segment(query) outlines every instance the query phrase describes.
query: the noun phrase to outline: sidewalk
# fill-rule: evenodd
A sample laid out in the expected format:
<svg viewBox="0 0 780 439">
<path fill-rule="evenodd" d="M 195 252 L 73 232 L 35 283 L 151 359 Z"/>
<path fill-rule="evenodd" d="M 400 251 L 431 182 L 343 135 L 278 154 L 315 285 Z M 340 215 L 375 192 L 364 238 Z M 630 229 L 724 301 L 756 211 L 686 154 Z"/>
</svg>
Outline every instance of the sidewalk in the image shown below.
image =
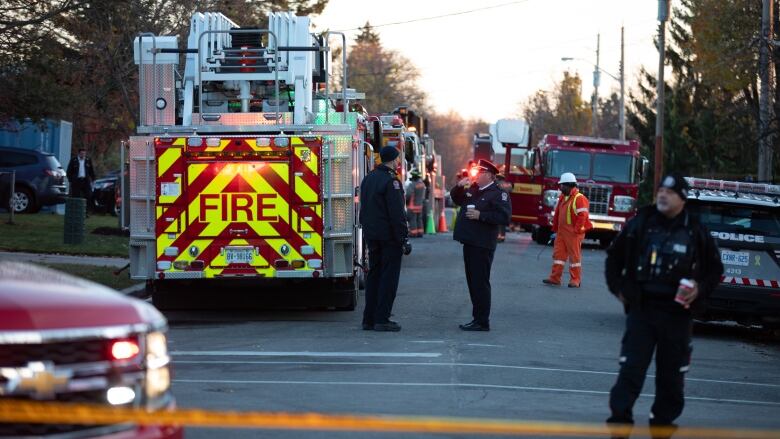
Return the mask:
<svg viewBox="0 0 780 439">
<path fill-rule="evenodd" d="M 31 262 L 45 263 L 66 264 L 92 265 L 97 266 L 106 266 L 110 267 L 121 268 L 129 263 L 129 259 L 112 257 L 81 256 L 50 254 L 45 254 L 18 252 L 0 252 L 0 261 Z"/>
<path fill-rule="evenodd" d="M 26 262 L 41 263 L 70 264 L 101 266 L 119 268 L 123 268 L 129 263 L 129 259 L 110 257 L 81 256 L 50 254 L 43 254 L 19 252 L 0 252 L 0 261 Z M 139 283 L 119 291 L 124 294 L 139 298 L 145 298 L 148 296 L 144 282 Z"/>
</svg>

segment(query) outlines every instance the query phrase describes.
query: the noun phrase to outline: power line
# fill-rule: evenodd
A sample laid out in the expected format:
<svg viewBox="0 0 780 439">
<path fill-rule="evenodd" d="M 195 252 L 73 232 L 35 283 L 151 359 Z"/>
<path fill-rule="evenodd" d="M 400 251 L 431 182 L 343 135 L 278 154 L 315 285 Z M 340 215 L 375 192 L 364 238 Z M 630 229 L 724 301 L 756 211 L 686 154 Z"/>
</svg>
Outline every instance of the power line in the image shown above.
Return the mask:
<svg viewBox="0 0 780 439">
<path fill-rule="evenodd" d="M 371 25 L 371 28 L 376 28 L 397 25 L 426 21 L 448 17 L 468 14 L 481 11 L 505 7 L 507 6 L 525 3 L 530 0 L 517 0 L 519 1 L 514 1 L 491 6 L 445 14 L 403 21 L 387 23 L 376 25 Z M 362 27 L 351 28 L 351 29 L 342 30 L 339 32 L 348 32 L 362 29 Z"/>
</svg>

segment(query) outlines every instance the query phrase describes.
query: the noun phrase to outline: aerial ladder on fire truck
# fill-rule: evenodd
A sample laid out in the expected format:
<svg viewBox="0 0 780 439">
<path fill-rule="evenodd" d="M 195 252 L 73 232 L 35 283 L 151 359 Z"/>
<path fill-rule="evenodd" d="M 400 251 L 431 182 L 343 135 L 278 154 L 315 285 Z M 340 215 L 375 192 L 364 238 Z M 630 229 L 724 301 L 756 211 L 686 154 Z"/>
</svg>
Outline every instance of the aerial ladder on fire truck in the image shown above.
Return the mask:
<svg viewBox="0 0 780 439">
<path fill-rule="evenodd" d="M 237 283 L 249 285 L 253 294 L 261 294 L 269 287 L 294 285 L 314 293 L 318 303 L 345 309 L 354 309 L 365 260 L 356 197 L 362 177 L 371 169 L 376 127 L 349 105 L 354 96 L 343 83 L 338 94 L 330 92 L 331 38 L 340 36 L 342 46 L 342 71 L 346 79 L 346 36 L 336 32 L 313 35 L 309 18 L 286 13 L 269 13 L 267 29 L 242 28 L 221 13 L 194 13 L 185 50 L 179 48 L 178 37 L 141 34 L 134 40 L 134 59 L 139 68 L 140 125 L 127 146 L 129 176 L 130 242 L 131 278 L 147 281 L 155 304 L 168 309 L 188 302 L 187 291 L 204 285 L 219 286 Z M 183 71 L 178 68 L 181 54 L 186 59 Z"/>
</svg>

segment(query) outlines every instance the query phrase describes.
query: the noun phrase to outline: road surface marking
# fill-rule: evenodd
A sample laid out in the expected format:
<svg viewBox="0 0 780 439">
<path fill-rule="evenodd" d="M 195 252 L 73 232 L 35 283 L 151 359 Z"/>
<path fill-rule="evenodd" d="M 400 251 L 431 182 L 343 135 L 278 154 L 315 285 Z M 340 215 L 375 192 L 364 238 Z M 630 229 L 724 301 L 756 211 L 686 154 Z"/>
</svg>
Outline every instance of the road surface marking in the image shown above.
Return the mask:
<svg viewBox="0 0 780 439">
<path fill-rule="evenodd" d="M 357 357 L 361 358 L 370 357 L 386 357 L 409 358 L 433 358 L 440 357 L 442 353 L 426 353 L 422 352 L 416 353 L 382 352 L 313 352 L 309 351 L 293 352 L 279 352 L 271 351 L 267 352 L 259 351 L 174 351 L 170 353 L 174 356 L 197 356 L 220 357 L 240 356 L 257 357 Z"/>
<path fill-rule="evenodd" d="M 450 387 L 511 390 L 536 391 L 558 393 L 567 393 L 597 395 L 609 395 L 609 391 L 604 391 L 558 388 L 546 387 L 519 386 L 470 383 L 436 383 L 414 382 L 369 382 L 335 381 L 261 380 L 224 380 L 174 379 L 173 383 L 204 384 L 251 384 L 274 385 L 325 385 L 348 386 L 419 387 Z M 698 397 L 686 396 L 686 400 L 691 400 L 711 402 L 756 405 L 780 406 L 780 402 L 737 399 Z M 641 394 L 642 397 L 655 398 L 655 394 Z"/>
<path fill-rule="evenodd" d="M 471 344 L 467 344 L 467 346 L 482 347 L 493 347 L 502 348 L 505 346 L 501 345 L 486 344 L 474 343 L 469 343 Z"/>
<path fill-rule="evenodd" d="M 331 362 L 309 361 L 232 361 L 225 360 L 211 361 L 183 360 L 176 360 L 175 364 L 257 364 L 270 365 L 274 364 L 287 365 L 361 365 L 388 366 L 427 366 L 450 367 L 469 367 L 498 368 L 524 370 L 554 372 L 607 375 L 616 376 L 618 372 L 610 372 L 552 368 L 535 367 L 508 365 L 463 363 L 443 363 L 439 362 L 421 363 L 385 362 Z M 780 388 L 780 384 L 761 383 L 738 381 L 721 380 L 685 377 L 686 381 L 750 386 L 774 388 Z M 655 378 L 653 374 L 648 374 L 648 378 Z"/>
</svg>

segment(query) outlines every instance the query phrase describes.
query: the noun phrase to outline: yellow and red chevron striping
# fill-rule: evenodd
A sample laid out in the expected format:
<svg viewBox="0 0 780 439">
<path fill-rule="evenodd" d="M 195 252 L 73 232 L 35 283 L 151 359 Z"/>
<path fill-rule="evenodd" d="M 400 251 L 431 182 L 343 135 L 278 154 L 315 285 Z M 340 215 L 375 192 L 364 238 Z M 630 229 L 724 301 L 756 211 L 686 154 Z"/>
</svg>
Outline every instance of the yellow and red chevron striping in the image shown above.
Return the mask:
<svg viewBox="0 0 780 439">
<path fill-rule="evenodd" d="M 274 276 L 274 261 L 280 259 L 322 259 L 321 170 L 320 152 L 322 143 L 319 137 L 308 138 L 290 137 L 290 147 L 273 146 L 258 147 L 255 139 L 235 138 L 222 139 L 218 147 L 205 147 L 207 151 L 240 152 L 287 149 L 288 155 L 277 154 L 273 157 L 219 156 L 192 157 L 187 154 L 188 149 L 204 150 L 205 140 L 201 139 L 200 146 L 189 148 L 187 138 L 178 138 L 166 143 L 156 143 L 158 169 L 157 176 L 157 260 L 170 262 L 199 260 L 205 262 L 204 277 L 232 274 Z M 230 246 L 258 249 L 259 253 L 252 263 L 227 263 L 223 250 Z M 163 192 L 161 184 L 177 184 L 181 194 L 172 195 L 171 185 Z M 178 247 L 178 254 L 165 254 L 168 247 Z M 278 250 L 285 244 L 290 252 L 283 256 Z M 198 248 L 195 256 L 186 250 L 192 245 Z M 303 247 L 309 248 L 304 256 Z"/>
</svg>

